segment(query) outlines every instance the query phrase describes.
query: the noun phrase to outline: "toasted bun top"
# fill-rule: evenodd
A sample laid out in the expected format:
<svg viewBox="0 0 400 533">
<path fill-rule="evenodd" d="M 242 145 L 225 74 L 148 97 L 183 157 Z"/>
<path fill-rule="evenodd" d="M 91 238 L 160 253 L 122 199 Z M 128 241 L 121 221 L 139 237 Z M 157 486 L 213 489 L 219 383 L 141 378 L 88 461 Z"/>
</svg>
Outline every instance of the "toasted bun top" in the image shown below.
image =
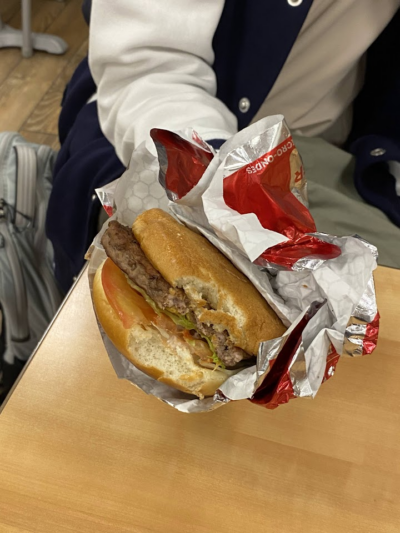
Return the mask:
<svg viewBox="0 0 400 533">
<path fill-rule="evenodd" d="M 259 343 L 282 335 L 285 329 L 279 318 L 247 278 L 220 252 L 208 240 L 179 223 L 169 214 L 159 209 L 151 209 L 138 216 L 133 225 L 132 230 L 144 253 L 153 265 L 172 286 L 183 288 L 188 296 L 198 307 L 197 313 L 201 321 L 213 325 L 215 329 L 222 331 L 226 329 L 235 345 L 254 355 L 257 354 Z M 203 308 L 207 301 L 212 309 Z"/>
<path fill-rule="evenodd" d="M 118 350 L 122 354 L 140 370 L 157 380 L 184 392 L 196 395 L 201 398 L 205 396 L 212 396 L 225 380 L 235 372 L 229 371 L 213 370 L 202 367 L 195 363 L 189 349 L 184 342 L 174 342 L 174 338 L 167 344 L 158 330 L 150 327 L 144 329 L 139 323 L 130 328 L 125 328 L 119 316 L 110 304 L 104 291 L 101 274 L 103 265 L 101 265 L 95 275 L 93 286 L 93 301 L 97 317 L 107 335 Z M 131 290 L 128 285 L 126 289 Z"/>
</svg>

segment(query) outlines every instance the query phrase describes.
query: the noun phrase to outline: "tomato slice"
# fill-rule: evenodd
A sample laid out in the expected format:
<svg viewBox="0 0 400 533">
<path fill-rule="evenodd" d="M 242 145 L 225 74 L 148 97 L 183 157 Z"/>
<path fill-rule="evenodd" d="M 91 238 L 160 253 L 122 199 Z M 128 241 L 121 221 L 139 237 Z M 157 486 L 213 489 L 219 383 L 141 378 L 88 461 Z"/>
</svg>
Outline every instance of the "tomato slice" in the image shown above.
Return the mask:
<svg viewBox="0 0 400 533">
<path fill-rule="evenodd" d="M 102 282 L 105 294 L 110 304 L 119 316 L 125 328 L 128 329 L 137 324 L 145 326 L 150 325 L 157 317 L 156 313 L 140 294 L 135 291 L 129 284 L 124 274 L 109 257 L 105 262 L 102 269 Z"/>
</svg>

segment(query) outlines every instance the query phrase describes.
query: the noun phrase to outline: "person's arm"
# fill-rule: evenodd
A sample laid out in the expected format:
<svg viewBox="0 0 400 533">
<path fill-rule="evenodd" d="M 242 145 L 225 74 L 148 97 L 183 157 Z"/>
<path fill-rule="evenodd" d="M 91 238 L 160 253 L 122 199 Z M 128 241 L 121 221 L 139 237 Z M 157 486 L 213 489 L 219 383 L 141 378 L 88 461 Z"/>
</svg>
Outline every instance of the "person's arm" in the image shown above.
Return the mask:
<svg viewBox="0 0 400 533">
<path fill-rule="evenodd" d="M 216 78 L 211 66 L 214 58 L 212 41 L 224 4 L 223 0 L 120 0 L 93 0 L 90 25 L 89 63 L 92 74 L 98 88 L 97 95 L 100 124 L 105 135 L 114 146 L 119 157 L 124 164 L 128 165 L 134 148 L 148 138 L 151 127 L 158 127 L 176 130 L 191 126 L 205 139 L 227 139 L 237 131 L 236 118 L 216 96 Z"/>
</svg>

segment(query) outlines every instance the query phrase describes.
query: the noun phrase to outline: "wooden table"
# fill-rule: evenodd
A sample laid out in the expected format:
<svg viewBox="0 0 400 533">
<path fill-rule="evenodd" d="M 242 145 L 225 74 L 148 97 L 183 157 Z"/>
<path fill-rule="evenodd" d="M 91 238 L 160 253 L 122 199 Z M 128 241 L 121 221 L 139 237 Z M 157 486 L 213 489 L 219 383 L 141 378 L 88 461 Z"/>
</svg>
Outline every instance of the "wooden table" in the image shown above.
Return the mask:
<svg viewBox="0 0 400 533">
<path fill-rule="evenodd" d="M 99 336 L 90 302 L 86 276 L 81 277 L 0 416 L 0 532 L 12 533 L 104 532 L 221 533 L 263 532 L 302 533 L 399 533 L 400 527 L 400 271 L 379 268 L 376 275 L 378 298 L 382 319 L 379 347 L 373 355 L 354 360 L 344 359 L 339 363 L 335 377 L 324 385 L 315 400 L 296 400 L 271 412 L 245 401 L 230 404 L 211 413 L 192 415 L 182 414 L 138 390 L 129 383 L 116 378 Z"/>
</svg>

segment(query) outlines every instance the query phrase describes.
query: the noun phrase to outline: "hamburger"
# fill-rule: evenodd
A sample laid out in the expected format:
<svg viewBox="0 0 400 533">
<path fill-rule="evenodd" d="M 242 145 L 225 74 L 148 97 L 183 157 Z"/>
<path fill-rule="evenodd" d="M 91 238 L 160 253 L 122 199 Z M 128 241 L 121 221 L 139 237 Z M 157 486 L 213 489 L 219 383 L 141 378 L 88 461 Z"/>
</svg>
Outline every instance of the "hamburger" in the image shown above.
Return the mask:
<svg viewBox="0 0 400 533">
<path fill-rule="evenodd" d="M 212 396 L 227 378 L 245 366 L 254 364 L 260 342 L 281 336 L 284 331 L 284 325 L 247 278 L 205 238 L 184 226 L 161 209 L 151 209 L 138 216 L 131 229 L 114 220 L 110 222 L 101 242 L 108 257 L 96 272 L 93 288 L 93 302 L 98 319 L 105 332 L 119 351 L 138 368 L 148 375 L 179 390 L 201 397 Z"/>
</svg>

